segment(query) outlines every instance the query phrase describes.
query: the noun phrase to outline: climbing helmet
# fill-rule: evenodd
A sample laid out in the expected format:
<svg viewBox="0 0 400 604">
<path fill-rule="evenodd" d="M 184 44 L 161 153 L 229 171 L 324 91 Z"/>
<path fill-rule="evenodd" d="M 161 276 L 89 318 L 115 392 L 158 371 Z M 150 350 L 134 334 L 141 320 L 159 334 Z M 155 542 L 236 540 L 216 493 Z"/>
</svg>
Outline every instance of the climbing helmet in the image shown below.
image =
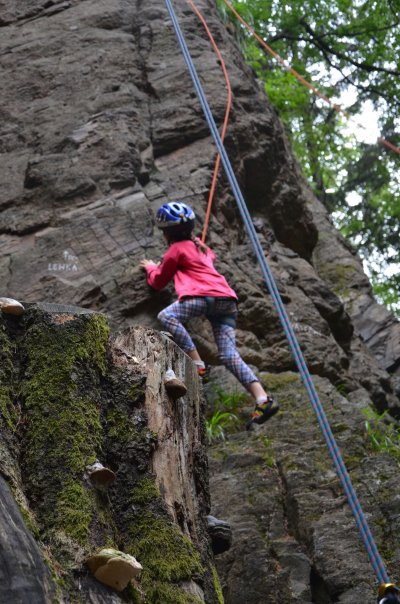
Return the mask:
<svg viewBox="0 0 400 604">
<path fill-rule="evenodd" d="M 195 215 L 191 207 L 182 202 L 170 202 L 161 206 L 156 213 L 156 222 L 159 229 L 170 229 L 179 230 L 183 228 L 185 229 L 192 229 L 194 226 Z"/>
</svg>

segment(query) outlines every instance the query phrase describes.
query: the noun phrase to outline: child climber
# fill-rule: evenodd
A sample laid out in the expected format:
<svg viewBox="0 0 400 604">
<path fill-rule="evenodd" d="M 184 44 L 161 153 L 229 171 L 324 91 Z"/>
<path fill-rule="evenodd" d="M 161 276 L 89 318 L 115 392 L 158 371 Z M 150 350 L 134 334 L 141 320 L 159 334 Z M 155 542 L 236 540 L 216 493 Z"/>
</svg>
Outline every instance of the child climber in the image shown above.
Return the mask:
<svg viewBox="0 0 400 604">
<path fill-rule="evenodd" d="M 204 316 L 210 321 L 217 346 L 220 360 L 233 374 L 255 399 L 256 406 L 248 425 L 249 429 L 252 423 L 263 424 L 280 409 L 273 397 L 267 394 L 255 374 L 244 362 L 237 351 L 235 341 L 235 333 L 237 310 L 237 296 L 226 280 L 214 267 L 215 254 L 197 238 L 193 237 L 195 214 L 189 206 L 183 203 L 172 202 L 161 205 L 156 215 L 157 226 L 162 230 L 169 248 L 159 265 L 147 259 L 141 261 L 140 266 L 146 270 L 148 284 L 156 290 L 161 290 L 173 278 L 178 300 L 159 313 L 158 318 L 166 331 L 171 332 L 176 343 L 184 350 L 197 366 L 200 377 L 205 376 L 207 370 L 192 340 L 183 324 L 193 317 Z"/>
</svg>

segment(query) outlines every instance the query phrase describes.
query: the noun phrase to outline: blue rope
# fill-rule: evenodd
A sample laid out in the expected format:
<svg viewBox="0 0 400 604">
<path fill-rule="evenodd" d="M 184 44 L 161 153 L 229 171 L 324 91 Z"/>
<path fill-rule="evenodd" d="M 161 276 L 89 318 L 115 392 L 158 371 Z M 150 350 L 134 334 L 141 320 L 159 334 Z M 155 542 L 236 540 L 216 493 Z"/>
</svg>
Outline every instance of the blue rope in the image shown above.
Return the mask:
<svg viewBox="0 0 400 604">
<path fill-rule="evenodd" d="M 331 429 L 293 329 L 279 294 L 278 289 L 258 238 L 248 210 L 216 125 L 190 54 L 183 34 L 172 5 L 171 0 L 165 0 L 171 18 L 176 35 L 206 119 L 219 153 L 239 210 L 247 230 L 263 274 L 267 286 L 280 319 L 302 379 L 311 402 L 337 472 L 349 502 L 350 507 L 363 540 L 373 568 L 380 583 L 389 583 L 390 581 L 365 517 Z"/>
</svg>

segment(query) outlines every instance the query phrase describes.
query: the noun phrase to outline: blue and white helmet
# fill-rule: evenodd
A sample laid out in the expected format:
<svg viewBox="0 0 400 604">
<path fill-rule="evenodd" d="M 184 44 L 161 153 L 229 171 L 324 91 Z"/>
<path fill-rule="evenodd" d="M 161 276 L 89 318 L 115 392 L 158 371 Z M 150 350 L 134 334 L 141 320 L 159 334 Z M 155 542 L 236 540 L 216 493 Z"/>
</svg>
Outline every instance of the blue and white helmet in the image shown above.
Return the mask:
<svg viewBox="0 0 400 604">
<path fill-rule="evenodd" d="M 170 202 L 161 206 L 156 213 L 156 222 L 159 229 L 170 229 L 174 228 L 174 230 L 187 229 L 192 229 L 194 226 L 195 215 L 191 207 L 181 202 Z"/>
</svg>

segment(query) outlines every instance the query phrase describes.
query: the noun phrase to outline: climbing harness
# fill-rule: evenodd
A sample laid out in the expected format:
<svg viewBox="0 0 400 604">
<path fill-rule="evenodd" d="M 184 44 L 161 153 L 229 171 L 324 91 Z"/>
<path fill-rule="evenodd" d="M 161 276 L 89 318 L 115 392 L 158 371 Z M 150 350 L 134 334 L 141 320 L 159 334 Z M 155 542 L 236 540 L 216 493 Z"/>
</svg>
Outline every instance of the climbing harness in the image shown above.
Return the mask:
<svg viewBox="0 0 400 604">
<path fill-rule="evenodd" d="M 166 5 L 185 61 L 211 133 L 218 150 L 236 202 L 249 236 L 260 266 L 264 278 L 292 351 L 296 364 L 312 405 L 332 459 L 346 495 L 357 526 L 367 551 L 372 566 L 380 584 L 388 585 L 390 581 L 358 499 L 334 437 L 308 368 L 284 306 L 279 294 L 278 289 L 258 238 L 247 207 L 220 136 L 180 26 L 175 13 L 171 0 L 166 0 Z"/>
<path fill-rule="evenodd" d="M 341 114 L 360 128 L 367 131 L 367 128 L 355 120 L 349 113 L 333 102 L 326 96 L 319 91 L 314 85 L 309 82 L 295 70 L 284 61 L 255 31 L 241 16 L 227 0 L 222 0 L 225 4 L 234 15 L 268 53 L 272 56 L 288 71 L 306 87 L 316 95 L 327 103 L 337 112 Z M 378 137 L 377 141 L 391 150 L 400 155 L 400 149 L 383 137 Z"/>
</svg>

